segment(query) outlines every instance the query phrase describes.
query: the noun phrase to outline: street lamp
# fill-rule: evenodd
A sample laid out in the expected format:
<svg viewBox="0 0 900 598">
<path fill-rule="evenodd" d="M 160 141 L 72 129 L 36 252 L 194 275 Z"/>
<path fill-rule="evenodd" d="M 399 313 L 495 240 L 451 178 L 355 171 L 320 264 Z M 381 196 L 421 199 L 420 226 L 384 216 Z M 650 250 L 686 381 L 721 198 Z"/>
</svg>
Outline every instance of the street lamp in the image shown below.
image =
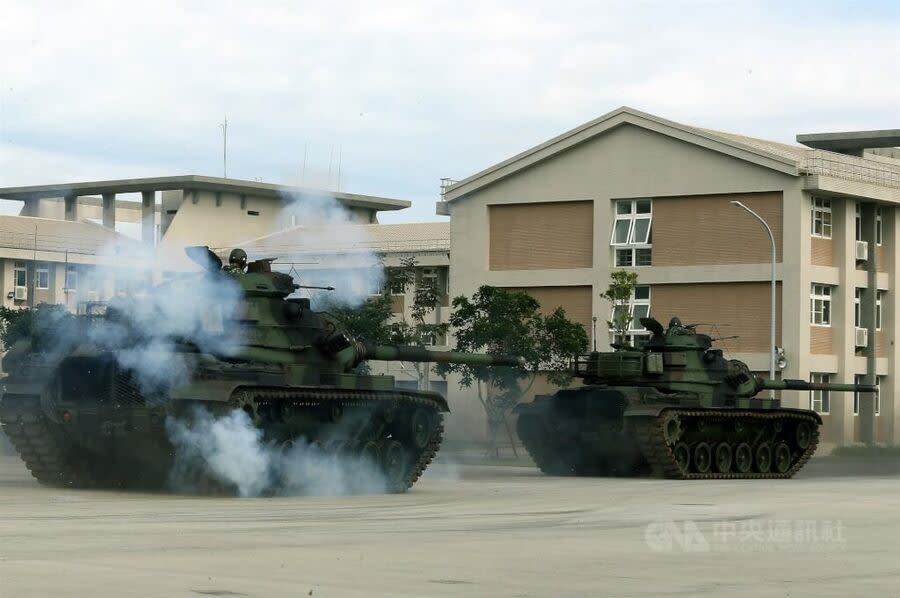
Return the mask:
<svg viewBox="0 0 900 598">
<path fill-rule="evenodd" d="M 770 327 L 770 367 L 769 372 L 770 380 L 775 380 L 776 326 L 776 246 L 774 236 L 770 227 L 763 218 L 740 201 L 731 201 L 730 203 L 741 208 L 753 216 L 764 226 L 769 236 L 772 248 L 771 265 L 771 304 Z M 770 398 L 775 399 L 774 390 L 770 390 Z"/>
</svg>

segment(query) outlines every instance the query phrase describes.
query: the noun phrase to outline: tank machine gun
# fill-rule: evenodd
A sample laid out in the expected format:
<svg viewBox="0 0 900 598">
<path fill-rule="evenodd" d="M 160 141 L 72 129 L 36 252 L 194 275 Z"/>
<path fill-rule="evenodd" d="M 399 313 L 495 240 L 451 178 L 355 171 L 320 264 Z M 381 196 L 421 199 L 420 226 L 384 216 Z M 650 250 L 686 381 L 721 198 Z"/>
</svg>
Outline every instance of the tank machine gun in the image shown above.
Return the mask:
<svg viewBox="0 0 900 598">
<path fill-rule="evenodd" d="M 308 299 L 289 297 L 299 287 L 289 275 L 271 270 L 271 260 L 246 261 L 246 254 L 235 249 L 227 266 L 206 247 L 187 248 L 187 254 L 205 270 L 203 275 L 237 286 L 240 303 L 236 314 L 223 314 L 221 325 L 241 341 L 228 352 L 218 353 L 186 338 L 173 343 L 177 356 L 190 373 L 187 381 L 168 388 L 160 397 L 141 387 L 136 370 L 116 359 L 118 351 L 141 343 L 140 331 L 120 337 L 113 345 L 92 343 L 90 334 L 75 334 L 77 346 L 23 340 L 10 350 L 3 363 L 8 374 L 0 400 L 0 422 L 23 460 L 40 483 L 71 486 L 162 486 L 176 455 L 164 427 L 167 417 L 190 418 L 198 407 L 218 416 L 242 409 L 271 445 L 291 446 L 299 437 L 333 452 L 367 456 L 381 469 L 391 492 L 403 492 L 417 480 L 437 452 L 442 440 L 443 414 L 449 411 L 445 398 L 437 392 L 399 389 L 391 375 L 361 375 L 354 369 L 363 360 L 469 363 L 489 365 L 519 365 L 520 359 L 514 356 L 444 352 L 415 347 L 376 346 L 353 340 L 329 314 L 312 310 Z M 102 317 L 70 316 L 69 327 L 120 325 L 130 331 L 127 313 L 110 307 Z"/>
<path fill-rule="evenodd" d="M 545 473 L 568 475 L 639 475 L 652 473 L 679 479 L 726 478 L 790 478 L 816 450 L 822 418 L 814 411 L 782 407 L 779 400 L 755 397 L 762 390 L 878 392 L 874 385 L 817 383 L 800 380 L 767 380 L 753 374 L 744 362 L 724 358 L 721 350 L 712 348 L 712 339 L 673 318 L 666 329 L 653 318 L 641 318 L 641 323 L 652 333 L 648 342 L 639 349 L 618 345 L 615 351 L 590 353 L 574 359 L 574 374 L 586 383 L 582 387 L 561 390 L 517 407 L 519 436 L 535 461 Z"/>
</svg>

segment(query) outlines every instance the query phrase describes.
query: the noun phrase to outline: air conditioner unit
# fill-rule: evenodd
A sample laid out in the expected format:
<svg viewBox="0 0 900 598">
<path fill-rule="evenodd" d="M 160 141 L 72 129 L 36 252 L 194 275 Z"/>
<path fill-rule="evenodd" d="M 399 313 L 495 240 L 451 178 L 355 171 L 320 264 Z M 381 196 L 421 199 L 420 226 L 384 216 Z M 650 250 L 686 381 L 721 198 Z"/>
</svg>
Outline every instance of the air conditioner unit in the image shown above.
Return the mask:
<svg viewBox="0 0 900 598">
<path fill-rule="evenodd" d="M 23 301 L 27 300 L 28 294 L 27 287 L 23 286 L 16 286 L 14 289 L 14 300 L 19 301 Z"/>
<path fill-rule="evenodd" d="M 855 248 L 855 259 L 858 261 L 864 261 L 868 259 L 868 243 L 865 241 L 856 241 Z"/>
<path fill-rule="evenodd" d="M 868 347 L 868 330 L 865 328 L 855 328 L 855 347 Z"/>
</svg>

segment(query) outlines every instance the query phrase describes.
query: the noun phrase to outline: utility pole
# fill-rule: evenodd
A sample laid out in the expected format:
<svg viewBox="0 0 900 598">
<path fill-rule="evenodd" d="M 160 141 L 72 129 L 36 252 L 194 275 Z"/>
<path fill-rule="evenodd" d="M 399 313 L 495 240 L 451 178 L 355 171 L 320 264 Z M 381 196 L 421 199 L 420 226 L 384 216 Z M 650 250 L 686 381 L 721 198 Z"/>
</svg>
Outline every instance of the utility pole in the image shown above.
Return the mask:
<svg viewBox="0 0 900 598">
<path fill-rule="evenodd" d="M 224 119 L 224 122 L 220 124 L 223 132 L 223 178 L 227 178 L 227 118 L 227 114 Z"/>
</svg>

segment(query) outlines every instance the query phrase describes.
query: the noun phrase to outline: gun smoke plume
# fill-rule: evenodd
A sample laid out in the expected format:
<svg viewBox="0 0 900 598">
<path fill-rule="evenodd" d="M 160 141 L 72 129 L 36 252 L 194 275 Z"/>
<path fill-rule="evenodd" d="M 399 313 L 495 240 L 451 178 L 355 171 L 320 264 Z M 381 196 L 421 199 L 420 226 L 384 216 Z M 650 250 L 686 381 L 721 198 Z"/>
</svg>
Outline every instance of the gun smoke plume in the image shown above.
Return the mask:
<svg viewBox="0 0 900 598">
<path fill-rule="evenodd" d="M 198 409 L 190 421 L 169 418 L 165 424 L 176 451 L 176 461 L 169 479 L 170 487 L 175 491 L 192 493 L 202 489 L 197 487 L 198 476 L 206 476 L 242 497 L 277 495 L 282 496 L 329 496 L 384 493 L 387 489 L 386 482 L 378 466 L 366 457 L 325 451 L 318 444 L 311 444 L 302 439 L 295 440 L 293 446 L 285 448 L 266 443 L 261 430 L 255 427 L 245 412 L 237 410 L 216 419 L 205 410 Z"/>
</svg>

